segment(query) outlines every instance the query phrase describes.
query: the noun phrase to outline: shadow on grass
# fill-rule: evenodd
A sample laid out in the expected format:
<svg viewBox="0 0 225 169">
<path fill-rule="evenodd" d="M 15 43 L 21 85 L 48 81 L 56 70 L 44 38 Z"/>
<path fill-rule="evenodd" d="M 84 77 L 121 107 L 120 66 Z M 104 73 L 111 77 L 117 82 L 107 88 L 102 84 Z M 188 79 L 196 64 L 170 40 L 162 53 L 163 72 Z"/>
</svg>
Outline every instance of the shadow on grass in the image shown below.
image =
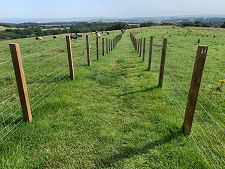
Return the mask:
<svg viewBox="0 0 225 169">
<path fill-rule="evenodd" d="M 127 95 L 140 93 L 149 92 L 159 88 L 158 86 L 153 86 L 153 87 L 141 90 L 134 91 L 128 92 L 117 96 L 119 97 L 126 96 Z"/>
<path fill-rule="evenodd" d="M 183 133 L 183 129 L 181 128 L 176 127 L 175 129 L 171 129 L 168 134 L 163 137 L 162 138 L 162 139 L 147 143 L 148 144 L 138 147 L 126 147 L 118 149 L 118 153 L 116 154 L 111 155 L 111 156 L 104 159 L 101 159 L 98 164 L 102 166 L 103 167 L 112 167 L 115 162 L 128 158 L 131 158 L 136 155 L 144 154 L 148 153 L 149 150 L 161 145 L 167 144 L 174 140 L 178 140 L 180 137 L 185 136 Z"/>
</svg>

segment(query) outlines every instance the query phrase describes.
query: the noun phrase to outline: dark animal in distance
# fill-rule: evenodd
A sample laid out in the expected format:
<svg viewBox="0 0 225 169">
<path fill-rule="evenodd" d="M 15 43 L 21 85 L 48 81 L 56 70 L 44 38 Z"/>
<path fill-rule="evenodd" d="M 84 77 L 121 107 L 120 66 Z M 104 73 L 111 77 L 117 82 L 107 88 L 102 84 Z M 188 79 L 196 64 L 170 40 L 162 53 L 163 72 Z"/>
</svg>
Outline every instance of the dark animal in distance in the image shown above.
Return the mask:
<svg viewBox="0 0 225 169">
<path fill-rule="evenodd" d="M 200 43 L 200 39 L 196 42 L 199 43 Z"/>
<path fill-rule="evenodd" d="M 70 37 L 72 39 L 77 39 L 81 37 L 82 37 L 82 35 L 78 35 L 77 33 L 74 35 L 71 34 Z"/>
<path fill-rule="evenodd" d="M 108 35 L 111 33 L 107 32 L 105 33 Z"/>
<path fill-rule="evenodd" d="M 58 37 L 54 36 L 53 35 L 53 39 L 56 39 Z"/>
</svg>

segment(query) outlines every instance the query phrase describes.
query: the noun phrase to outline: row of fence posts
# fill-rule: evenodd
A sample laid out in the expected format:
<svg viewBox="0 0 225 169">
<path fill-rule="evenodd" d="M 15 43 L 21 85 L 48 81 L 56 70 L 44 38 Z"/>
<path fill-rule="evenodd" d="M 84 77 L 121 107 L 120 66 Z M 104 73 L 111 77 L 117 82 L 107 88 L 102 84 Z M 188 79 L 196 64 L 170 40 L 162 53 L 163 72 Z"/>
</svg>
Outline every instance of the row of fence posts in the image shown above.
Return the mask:
<svg viewBox="0 0 225 169">
<path fill-rule="evenodd" d="M 16 44 L 12 43 L 14 44 L 9 44 L 10 48 L 13 65 L 16 79 L 17 87 L 19 95 L 20 101 L 21 106 L 24 120 L 28 122 L 32 122 L 32 116 L 27 87 L 24 72 L 22 60 L 19 44 Z M 105 49 L 104 44 L 105 46 L 104 40 L 106 40 L 106 52 L 107 54 L 113 50 L 122 37 L 122 32 L 119 36 L 118 34 L 114 39 L 106 39 L 102 38 L 102 54 L 104 57 L 105 53 Z M 74 70 L 74 66 L 72 53 L 72 49 L 71 40 L 70 36 L 66 36 L 67 51 L 68 55 L 68 59 L 70 75 L 70 79 L 73 80 L 75 79 Z M 86 40 L 87 58 L 87 62 L 88 66 L 91 66 L 89 37 L 90 36 L 86 35 Z M 99 59 L 99 37 L 96 38 L 97 59 Z"/>
<path fill-rule="evenodd" d="M 121 40 L 123 34 L 119 34 L 121 35 L 117 35 L 114 39 L 102 38 L 102 54 L 104 57 L 105 53 L 105 46 L 103 45 L 105 45 L 104 41 L 106 41 L 106 54 L 110 53 L 115 47 L 117 43 Z M 98 43 L 98 40 L 97 41 Z"/>
<path fill-rule="evenodd" d="M 192 76 L 191 84 L 190 86 L 188 99 L 186 107 L 184 121 L 183 126 L 185 135 L 186 133 L 188 136 L 191 132 L 192 125 L 195 111 L 198 98 L 198 95 L 200 86 L 206 58 L 208 49 L 208 46 L 201 46 L 199 45 L 197 50 L 194 68 Z M 144 38 L 136 39 L 132 33 L 130 33 L 130 38 L 136 51 L 139 55 L 141 57 L 142 55 L 142 60 L 144 63 L 145 58 L 146 46 L 146 38 Z M 165 37 L 163 40 L 161 58 L 160 66 L 159 79 L 158 85 L 161 89 L 163 85 L 164 68 L 165 66 L 166 56 L 167 44 L 167 40 Z M 152 60 L 153 40 L 153 36 L 151 36 L 150 39 L 149 53 L 148 68 L 149 72 L 151 69 Z"/>
</svg>

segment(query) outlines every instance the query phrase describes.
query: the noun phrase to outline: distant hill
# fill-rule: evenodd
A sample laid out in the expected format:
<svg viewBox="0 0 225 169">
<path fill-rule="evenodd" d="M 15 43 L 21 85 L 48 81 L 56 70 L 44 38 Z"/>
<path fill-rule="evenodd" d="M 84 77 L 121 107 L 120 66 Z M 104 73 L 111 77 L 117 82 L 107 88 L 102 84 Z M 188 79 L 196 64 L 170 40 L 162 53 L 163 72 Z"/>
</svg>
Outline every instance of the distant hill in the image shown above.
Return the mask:
<svg viewBox="0 0 225 169">
<path fill-rule="evenodd" d="M 65 18 L 44 19 L 38 18 L 22 18 L 18 19 L 14 18 L 0 19 L 0 23 L 25 23 L 29 22 L 36 23 L 40 23 L 54 25 L 52 24 L 68 25 L 75 24 L 79 22 L 87 22 L 91 23 L 96 22 L 101 22 L 105 23 L 114 22 L 126 22 L 130 24 L 139 24 L 145 22 L 152 22 L 160 24 L 161 23 L 176 23 L 187 22 L 191 21 L 210 22 L 213 26 L 218 27 L 220 27 L 225 21 L 225 15 L 187 15 L 183 16 L 171 16 L 151 17 L 139 17 L 123 18 L 103 17 L 85 17 Z"/>
</svg>

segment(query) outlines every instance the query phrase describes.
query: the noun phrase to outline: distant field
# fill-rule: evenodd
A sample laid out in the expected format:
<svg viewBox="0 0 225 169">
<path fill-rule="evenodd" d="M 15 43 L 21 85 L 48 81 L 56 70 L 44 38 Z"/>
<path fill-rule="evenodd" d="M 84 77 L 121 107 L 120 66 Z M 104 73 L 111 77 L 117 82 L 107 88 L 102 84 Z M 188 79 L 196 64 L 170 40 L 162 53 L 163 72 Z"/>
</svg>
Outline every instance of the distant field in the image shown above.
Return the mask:
<svg viewBox="0 0 225 169">
<path fill-rule="evenodd" d="M 6 29 L 6 27 L 0 26 L 0 31 L 2 31 Z"/>
<path fill-rule="evenodd" d="M 1 26 L 0 27 L 0 31 L 3 31 L 7 29 L 18 29 L 16 28 L 12 28 Z M 19 28 L 22 29 L 24 28 Z"/>
</svg>

